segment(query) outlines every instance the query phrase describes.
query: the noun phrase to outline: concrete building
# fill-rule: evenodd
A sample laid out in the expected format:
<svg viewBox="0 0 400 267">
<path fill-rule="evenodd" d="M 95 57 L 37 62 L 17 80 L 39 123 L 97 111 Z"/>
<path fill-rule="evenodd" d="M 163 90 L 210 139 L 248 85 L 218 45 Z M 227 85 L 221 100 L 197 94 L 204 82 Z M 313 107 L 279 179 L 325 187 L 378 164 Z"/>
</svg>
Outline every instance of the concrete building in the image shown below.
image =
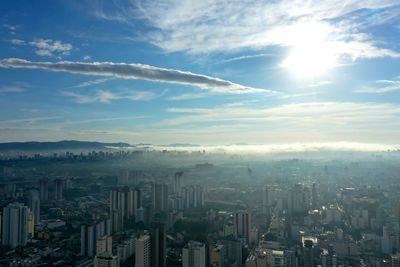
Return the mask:
<svg viewBox="0 0 400 267">
<path fill-rule="evenodd" d="M 189 241 L 185 247 L 183 248 L 182 255 L 182 266 L 185 267 L 205 267 L 206 265 L 206 254 L 205 245 L 202 243 L 194 241 Z"/>
<path fill-rule="evenodd" d="M 32 226 L 33 224 L 32 217 L 33 217 L 28 207 L 21 203 L 10 203 L 7 207 L 3 208 L 2 223 L 2 246 L 10 246 L 13 248 L 26 245 L 28 237 L 28 232 L 33 232 Z M 28 224 L 29 218 L 29 213 L 31 217 L 30 225 Z"/>
<path fill-rule="evenodd" d="M 136 238 L 135 251 L 135 267 L 151 267 L 151 239 L 150 235 L 145 234 L 147 235 L 143 235 L 137 239 Z"/>
</svg>

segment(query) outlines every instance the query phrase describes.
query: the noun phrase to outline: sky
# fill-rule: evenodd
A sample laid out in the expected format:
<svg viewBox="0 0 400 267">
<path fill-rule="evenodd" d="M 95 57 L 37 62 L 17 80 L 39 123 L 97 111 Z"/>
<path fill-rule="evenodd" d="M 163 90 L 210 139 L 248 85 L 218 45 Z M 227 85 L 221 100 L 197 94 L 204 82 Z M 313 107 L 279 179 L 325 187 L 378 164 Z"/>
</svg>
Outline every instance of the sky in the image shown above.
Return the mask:
<svg viewBox="0 0 400 267">
<path fill-rule="evenodd" d="M 243 144 L 290 144 L 343 142 L 386 145 L 399 144 L 400 126 L 400 2 L 396 0 L 277 0 L 269 1 L 225 0 L 218 1 L 174 0 L 145 1 L 89 0 L 41 1 L 3 0 L 0 4 L 0 142 L 25 141 L 89 140 L 111 142 L 166 144 L 182 143 L 212 145 Z"/>
</svg>

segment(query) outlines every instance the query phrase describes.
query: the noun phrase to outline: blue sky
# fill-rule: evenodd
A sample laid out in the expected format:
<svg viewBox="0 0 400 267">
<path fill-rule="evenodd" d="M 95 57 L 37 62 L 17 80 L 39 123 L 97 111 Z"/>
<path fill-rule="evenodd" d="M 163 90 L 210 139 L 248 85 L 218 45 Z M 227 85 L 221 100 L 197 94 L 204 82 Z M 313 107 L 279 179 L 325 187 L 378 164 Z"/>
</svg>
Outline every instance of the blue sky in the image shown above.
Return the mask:
<svg viewBox="0 0 400 267">
<path fill-rule="evenodd" d="M 0 141 L 55 140 L 69 139 L 164 144 L 177 143 L 216 144 L 248 143 L 253 144 L 280 144 L 322 142 L 351 142 L 385 144 L 397 144 L 400 131 L 400 7 L 398 0 L 353 0 L 301 1 L 293 0 L 257 1 L 183 1 L 172 0 L 150 1 L 104 1 L 98 0 L 72 1 L 0 1 Z"/>
</svg>

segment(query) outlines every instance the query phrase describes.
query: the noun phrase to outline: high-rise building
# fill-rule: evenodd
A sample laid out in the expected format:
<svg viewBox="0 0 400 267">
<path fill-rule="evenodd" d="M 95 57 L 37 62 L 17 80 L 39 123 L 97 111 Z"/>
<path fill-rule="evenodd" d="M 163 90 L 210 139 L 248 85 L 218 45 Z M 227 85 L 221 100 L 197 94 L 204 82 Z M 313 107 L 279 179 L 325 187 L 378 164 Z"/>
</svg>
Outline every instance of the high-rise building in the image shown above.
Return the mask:
<svg viewBox="0 0 400 267">
<path fill-rule="evenodd" d="M 299 258 L 298 254 L 296 250 L 285 250 L 284 256 L 285 258 L 285 263 L 286 267 L 299 267 Z"/>
<path fill-rule="evenodd" d="M 202 243 L 194 241 L 189 241 L 185 247 L 183 248 L 182 255 L 182 266 L 185 267 L 205 267 L 206 265 L 206 254 L 205 245 Z"/>
<path fill-rule="evenodd" d="M 242 266 L 242 262 L 243 258 L 242 253 L 242 247 L 243 245 L 241 241 L 237 239 L 232 236 L 231 236 L 224 240 L 224 244 L 226 253 L 226 260 L 230 267 L 231 266 Z"/>
<path fill-rule="evenodd" d="M 139 189 L 132 189 L 128 187 L 118 187 L 111 190 L 110 195 L 110 214 L 112 221 L 112 226 L 113 232 L 117 232 L 122 231 L 124 226 L 125 222 L 133 218 L 138 217 L 138 211 L 141 206 L 141 194 Z"/>
<path fill-rule="evenodd" d="M 213 267 L 221 267 L 225 266 L 225 249 L 224 245 L 221 244 L 213 246 L 210 250 L 210 265 Z"/>
<path fill-rule="evenodd" d="M 34 222 L 35 225 L 40 223 L 40 194 L 38 190 L 36 189 L 31 189 L 29 192 L 28 200 L 28 205 L 33 214 Z"/>
<path fill-rule="evenodd" d="M 248 211 L 238 211 L 240 212 L 235 212 L 233 216 L 234 229 L 234 233 L 236 237 L 240 238 L 244 238 L 246 244 L 249 244 L 250 240 L 250 234 L 252 225 L 251 220 L 251 213 Z"/>
<path fill-rule="evenodd" d="M 309 239 L 305 239 L 303 243 L 303 254 L 304 266 L 314 267 L 314 253 L 313 248 L 314 244 L 313 240 Z"/>
<path fill-rule="evenodd" d="M 196 186 L 189 186 L 182 188 L 183 206 L 183 208 L 187 209 L 191 208 L 195 208 L 204 206 L 204 190 L 202 186 L 198 185 Z"/>
<path fill-rule="evenodd" d="M 120 258 L 117 256 L 113 256 L 112 251 L 112 236 L 108 235 L 107 235 L 97 239 L 96 244 L 96 255 L 93 262 L 93 266 L 96 267 L 119 267 L 120 265 Z"/>
<path fill-rule="evenodd" d="M 179 171 L 181 172 L 176 172 L 174 176 L 173 188 L 173 192 L 174 194 L 178 194 L 181 190 L 181 178 L 183 174 L 183 172 Z"/>
<path fill-rule="evenodd" d="M 315 209 L 319 209 L 319 199 L 317 187 L 315 183 L 313 183 L 312 188 L 312 208 Z"/>
<path fill-rule="evenodd" d="M 166 240 L 165 225 L 161 223 L 153 223 L 151 233 L 151 255 L 152 267 L 166 267 Z"/>
<path fill-rule="evenodd" d="M 163 183 L 159 183 L 155 182 L 152 186 L 152 200 L 153 208 L 155 211 L 162 212 L 168 212 L 168 185 Z"/>
<path fill-rule="evenodd" d="M 30 211 L 28 207 L 21 203 L 10 203 L 7 207 L 3 208 L 2 229 L 2 244 L 5 246 L 10 246 L 13 248 L 26 245 L 28 236 L 28 231 L 32 231 L 32 229 L 28 228 L 28 218 Z"/>
<path fill-rule="evenodd" d="M 63 198 L 64 185 L 64 181 L 61 179 L 55 179 L 54 182 L 54 199 L 57 200 L 62 200 Z"/>
<path fill-rule="evenodd" d="M 268 217 L 270 214 L 271 205 L 270 200 L 270 191 L 269 186 L 265 186 L 263 193 L 263 211 Z"/>
<path fill-rule="evenodd" d="M 96 255 L 93 261 L 93 266 L 96 267 L 119 267 L 120 265 L 119 258 L 116 256 L 114 256 L 106 254 L 101 254 L 103 255 Z"/>
<path fill-rule="evenodd" d="M 294 215 L 299 214 L 303 214 L 307 212 L 309 210 L 310 206 L 310 199 L 309 192 L 308 188 L 304 188 L 303 184 L 298 183 L 289 191 L 288 202 L 288 206 L 290 214 Z"/>
<path fill-rule="evenodd" d="M 87 225 L 82 225 L 81 228 L 81 248 L 80 252 L 81 256 L 86 256 L 91 257 L 95 255 L 96 249 L 96 241 L 105 235 L 110 235 L 110 227 L 107 225 L 110 224 L 110 220 L 104 220 L 96 223 L 94 223 Z"/>
<path fill-rule="evenodd" d="M 331 243 L 328 247 L 328 250 L 324 250 L 322 251 L 320 256 L 321 258 L 321 266 L 324 267 L 335 267 L 337 266 L 337 262 L 336 253 L 332 244 Z"/>
<path fill-rule="evenodd" d="M 391 266 L 394 267 L 400 267 L 400 253 L 396 253 L 398 254 L 391 255 Z"/>
<path fill-rule="evenodd" d="M 135 267 L 151 267 L 151 236 L 146 234 L 136 239 L 135 250 Z"/>
<path fill-rule="evenodd" d="M 49 197 L 49 183 L 48 179 L 40 179 L 39 183 L 40 197 L 40 201 L 48 201 Z"/>
<path fill-rule="evenodd" d="M 106 253 L 112 255 L 112 236 L 107 235 L 102 237 L 96 241 L 96 255 L 100 255 Z"/>
</svg>

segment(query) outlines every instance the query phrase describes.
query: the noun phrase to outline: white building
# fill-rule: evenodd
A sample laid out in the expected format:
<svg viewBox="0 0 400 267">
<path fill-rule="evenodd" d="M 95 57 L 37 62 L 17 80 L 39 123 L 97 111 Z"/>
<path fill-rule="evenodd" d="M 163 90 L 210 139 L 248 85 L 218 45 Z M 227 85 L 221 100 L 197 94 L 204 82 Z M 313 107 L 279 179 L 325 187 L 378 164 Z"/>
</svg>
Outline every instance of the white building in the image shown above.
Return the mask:
<svg viewBox="0 0 400 267">
<path fill-rule="evenodd" d="M 2 244 L 5 246 L 10 246 L 13 248 L 26 245 L 28 236 L 28 232 L 32 231 L 31 227 L 32 222 L 28 224 L 29 215 L 31 213 L 28 207 L 21 203 L 12 203 L 3 209 L 2 224 Z"/>
<path fill-rule="evenodd" d="M 182 266 L 185 267 L 205 267 L 206 265 L 206 256 L 205 245 L 202 243 L 194 241 L 190 241 L 183 249 L 182 254 Z"/>
<path fill-rule="evenodd" d="M 151 237 L 148 235 L 144 235 L 137 239 L 136 238 L 135 251 L 135 267 L 150 267 L 151 265 Z"/>
</svg>

